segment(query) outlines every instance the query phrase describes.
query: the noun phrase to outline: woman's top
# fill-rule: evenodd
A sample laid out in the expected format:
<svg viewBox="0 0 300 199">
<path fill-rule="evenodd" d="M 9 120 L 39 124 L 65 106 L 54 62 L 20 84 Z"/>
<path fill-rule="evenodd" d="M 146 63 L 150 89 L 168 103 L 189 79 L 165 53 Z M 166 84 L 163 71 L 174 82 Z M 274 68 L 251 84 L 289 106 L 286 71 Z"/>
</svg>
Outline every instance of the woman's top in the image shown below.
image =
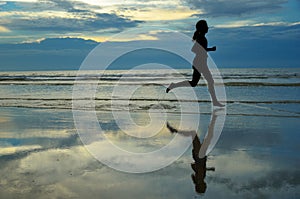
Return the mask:
<svg viewBox="0 0 300 199">
<path fill-rule="evenodd" d="M 207 56 L 208 58 L 207 51 L 207 38 L 206 40 L 205 36 L 199 36 L 194 43 L 193 47 L 192 47 L 191 51 L 195 53 L 196 55 L 193 61 L 193 66 L 198 67 L 202 67 L 207 65 Z"/>
</svg>

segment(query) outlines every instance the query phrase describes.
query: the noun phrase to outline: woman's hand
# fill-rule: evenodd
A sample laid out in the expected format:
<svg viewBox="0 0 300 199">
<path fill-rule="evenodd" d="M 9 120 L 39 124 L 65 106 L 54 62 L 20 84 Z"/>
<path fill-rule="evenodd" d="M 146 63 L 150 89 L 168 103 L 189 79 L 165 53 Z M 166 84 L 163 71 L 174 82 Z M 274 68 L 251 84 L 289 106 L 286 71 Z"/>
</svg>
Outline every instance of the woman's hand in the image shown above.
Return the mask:
<svg viewBox="0 0 300 199">
<path fill-rule="evenodd" d="M 216 51 L 216 46 L 215 46 L 211 48 L 207 48 L 207 51 Z"/>
</svg>

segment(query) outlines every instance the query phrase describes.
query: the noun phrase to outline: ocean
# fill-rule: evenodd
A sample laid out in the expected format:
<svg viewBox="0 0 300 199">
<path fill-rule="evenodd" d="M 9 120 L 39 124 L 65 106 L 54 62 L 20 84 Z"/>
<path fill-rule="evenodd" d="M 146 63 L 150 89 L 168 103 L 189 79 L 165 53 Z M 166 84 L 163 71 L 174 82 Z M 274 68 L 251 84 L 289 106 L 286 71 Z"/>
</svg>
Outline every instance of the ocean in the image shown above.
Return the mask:
<svg viewBox="0 0 300 199">
<path fill-rule="evenodd" d="M 4 72 L 0 72 L 0 198 L 157 198 L 299 198 L 300 188 L 299 150 L 300 84 L 300 68 L 255 68 L 235 69 L 220 69 L 223 83 L 222 88 L 226 89 L 226 98 L 222 95 L 222 102 L 227 105 L 223 112 L 212 107 L 205 80 L 201 79 L 196 88 L 179 88 L 166 94 L 165 89 L 170 83 L 192 78 L 192 70 L 179 70 L 175 73 L 169 70 L 135 70 L 79 71 L 62 71 Z M 190 165 L 195 162 L 192 155 L 194 146 L 190 146 L 171 162 L 173 153 L 160 153 L 159 149 L 169 144 L 181 131 L 196 132 L 201 142 L 206 139 L 211 126 L 218 128 L 214 123 L 220 116 L 213 117 L 214 113 L 223 115 L 226 119 L 214 148 L 209 148 L 206 165 L 214 168 L 202 174 L 200 191 L 197 171 Z M 90 129 L 91 135 L 99 123 L 106 136 L 116 147 L 136 153 L 147 153 L 158 149 L 157 154 L 149 159 L 141 158 L 133 162 L 125 156 L 117 156 L 107 145 L 95 146 L 96 141 L 78 135 L 78 124 L 74 115 L 82 110 L 96 113 L 97 123 L 90 123 L 91 117 L 83 117 L 84 129 Z M 117 170 L 112 167 L 126 164 L 128 171 L 138 165 L 145 165 L 145 172 L 135 174 Z M 156 162 L 170 161 L 164 166 L 151 171 L 146 169 Z M 85 88 L 80 92 L 74 92 L 75 81 Z M 111 166 L 100 161 L 103 157 L 117 163 Z M 179 131 L 173 134 L 167 127 L 167 122 Z M 90 85 L 97 85 L 91 100 L 90 94 Z M 185 114 L 189 116 L 184 125 L 179 124 Z M 83 107 L 74 106 L 74 101 L 83 103 Z M 192 141 L 191 136 L 185 136 L 184 141 Z M 92 150 L 97 150 L 102 157 L 97 157 Z M 195 122 L 200 125 L 194 129 Z M 122 115 L 128 111 L 130 115 Z M 220 86 L 218 79 L 216 87 Z M 142 128 L 148 125 L 149 129 Z"/>
<path fill-rule="evenodd" d="M 173 103 L 179 100 L 173 95 L 164 95 L 165 89 L 171 82 L 181 81 L 185 79 L 191 79 L 192 70 L 179 70 L 180 75 L 167 70 L 135 70 L 125 71 L 112 70 L 108 71 L 80 71 L 80 77 L 77 77 L 77 71 L 22 72 L 0 72 L 0 86 L 1 90 L 0 107 L 16 107 L 37 108 L 60 109 L 72 109 L 72 98 L 80 100 L 77 96 L 72 96 L 74 81 L 77 80 L 84 84 L 94 84 L 98 85 L 95 95 L 96 107 L 96 111 L 109 111 L 113 109 L 121 110 L 129 107 L 122 107 L 121 100 L 129 100 L 132 102 L 131 111 L 143 111 L 148 108 L 148 105 L 155 103 L 163 104 L 166 109 L 173 112 L 180 111 Z M 221 69 L 221 73 L 227 96 L 226 102 L 229 104 L 242 104 L 246 106 L 259 106 L 267 110 L 274 110 L 274 114 L 278 114 L 295 115 L 299 114 L 299 106 L 300 70 L 296 68 L 290 69 L 266 69 L 255 68 L 251 69 Z M 197 102 L 207 107 L 210 105 L 210 98 L 208 94 L 205 81 L 201 79 L 198 86 L 194 89 L 197 96 Z M 122 86 L 125 94 L 128 90 L 136 89 L 132 96 L 123 96 L 122 93 L 113 93 L 114 87 Z M 180 99 L 183 100 L 190 100 L 189 95 Z M 111 106 L 110 100 L 113 99 L 115 103 Z M 201 113 L 207 113 L 208 109 Z"/>
</svg>

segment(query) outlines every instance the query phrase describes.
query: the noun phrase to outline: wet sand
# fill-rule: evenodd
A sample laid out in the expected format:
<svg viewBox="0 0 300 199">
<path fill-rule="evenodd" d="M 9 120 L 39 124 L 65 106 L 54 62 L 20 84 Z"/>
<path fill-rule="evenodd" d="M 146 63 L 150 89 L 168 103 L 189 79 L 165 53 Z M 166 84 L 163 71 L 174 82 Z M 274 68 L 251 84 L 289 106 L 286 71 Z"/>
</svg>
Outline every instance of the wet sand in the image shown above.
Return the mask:
<svg viewBox="0 0 300 199">
<path fill-rule="evenodd" d="M 228 113 L 222 135 L 212 152 L 208 154 L 206 167 L 215 167 L 215 171 L 207 171 L 204 180 L 207 186 L 205 193 L 197 193 L 191 176 L 194 172 L 190 164 L 194 162 L 191 147 L 178 159 L 170 165 L 160 170 L 141 174 L 133 174 L 121 172 L 110 168 L 96 160 L 83 146 L 77 134 L 71 110 L 23 108 L 0 108 L 0 170 L 1 174 L 0 187 L 0 198 L 121 198 L 242 198 L 300 198 L 299 132 L 300 126 L 298 116 L 285 115 L 277 112 L 259 111 L 259 107 L 251 107 L 257 114 L 238 114 L 236 110 L 238 106 L 246 113 L 249 107 L 241 104 L 228 105 Z M 119 132 L 110 118 L 109 113 L 101 112 L 101 117 L 112 139 L 120 143 L 131 145 L 135 144 L 135 140 L 122 140 L 123 136 L 117 136 Z M 156 140 L 171 140 L 173 135 L 165 127 L 161 136 L 154 141 L 137 145 L 142 151 L 146 151 L 154 145 L 165 144 Z M 203 140 L 210 118 L 210 114 L 204 114 L 201 118 L 201 126 L 198 130 L 199 138 Z M 174 116 L 172 122 L 176 123 L 178 118 Z M 143 122 L 143 117 L 138 117 Z"/>
</svg>

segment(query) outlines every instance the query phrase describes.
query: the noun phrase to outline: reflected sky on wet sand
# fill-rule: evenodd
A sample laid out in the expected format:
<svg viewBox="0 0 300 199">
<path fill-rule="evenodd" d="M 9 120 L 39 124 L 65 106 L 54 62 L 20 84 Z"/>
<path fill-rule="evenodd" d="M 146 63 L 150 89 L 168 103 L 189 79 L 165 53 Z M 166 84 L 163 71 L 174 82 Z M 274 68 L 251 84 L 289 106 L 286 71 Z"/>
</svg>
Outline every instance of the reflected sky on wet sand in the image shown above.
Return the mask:
<svg viewBox="0 0 300 199">
<path fill-rule="evenodd" d="M 299 117 L 278 117 L 227 115 L 223 132 L 216 146 L 208 156 L 207 167 L 215 167 L 215 171 L 207 171 L 205 180 L 207 184 L 206 192 L 202 194 L 197 194 L 191 176 L 193 172 L 191 165 L 193 161 L 191 147 L 177 160 L 172 164 L 160 170 L 142 174 L 130 174 L 116 171 L 104 165 L 95 159 L 83 146 L 76 132 L 71 111 L 67 110 L 34 109 L 18 108 L 1 108 L 0 117 L 0 172 L 1 176 L 0 185 L 0 198 L 139 198 L 290 198 L 299 198 L 300 186 L 299 153 Z M 157 145 L 162 145 L 172 139 L 174 135 L 168 132 L 166 128 L 162 129 L 162 133 L 154 139 L 150 139 L 146 142 L 136 143 L 136 139 L 124 139 L 112 121 L 108 113 L 102 112 L 101 116 L 109 137 L 117 143 L 130 147 L 136 144 L 142 151 L 146 151 Z M 201 126 L 198 130 L 199 138 L 203 140 L 211 115 L 201 115 Z M 178 118 L 174 115 L 172 122 L 176 124 Z"/>
</svg>

